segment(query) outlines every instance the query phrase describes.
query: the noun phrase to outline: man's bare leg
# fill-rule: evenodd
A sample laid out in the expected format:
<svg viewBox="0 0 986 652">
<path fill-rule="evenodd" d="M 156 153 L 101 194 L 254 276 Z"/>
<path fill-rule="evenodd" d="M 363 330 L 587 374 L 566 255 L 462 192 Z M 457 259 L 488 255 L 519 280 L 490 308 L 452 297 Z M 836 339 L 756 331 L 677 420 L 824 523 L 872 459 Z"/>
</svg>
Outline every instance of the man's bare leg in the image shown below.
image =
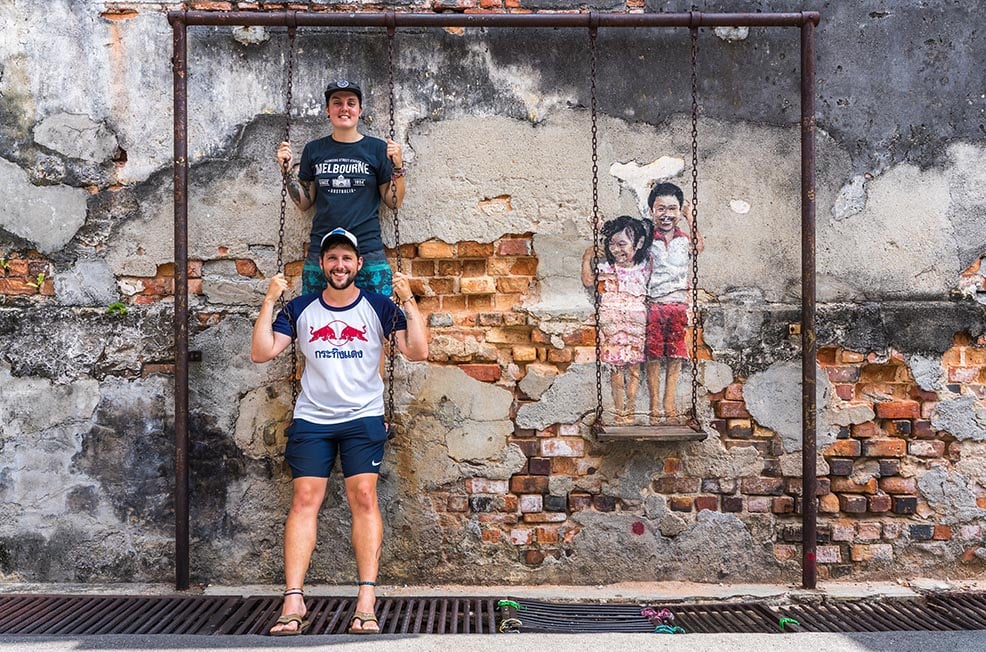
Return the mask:
<svg viewBox="0 0 986 652">
<path fill-rule="evenodd" d="M 668 358 L 666 364 L 666 378 L 663 403 L 665 414 L 670 417 L 674 417 L 678 416 L 678 412 L 675 400 L 676 388 L 682 365 L 682 360 L 679 358 Z"/>
<path fill-rule="evenodd" d="M 652 360 L 646 362 L 647 381 L 650 406 L 650 423 L 653 425 L 659 423 L 661 415 L 660 390 L 660 381 L 661 367 L 660 360 Z"/>
<path fill-rule="evenodd" d="M 294 478 L 292 502 L 285 525 L 284 546 L 284 560 L 286 589 L 302 588 L 317 537 L 317 517 L 326 492 L 327 478 L 311 477 Z M 296 614 L 306 614 L 303 595 L 289 595 L 284 597 L 281 615 Z M 298 630 L 298 624 L 293 622 L 286 624 L 273 626 L 271 632 Z"/>
<path fill-rule="evenodd" d="M 383 539 L 383 524 L 378 502 L 376 487 L 378 475 L 373 473 L 364 473 L 346 478 L 345 483 L 347 497 L 352 514 L 352 545 L 355 553 L 358 577 L 359 581 L 376 582 Z M 360 585 L 357 598 L 356 611 L 365 612 L 374 612 L 375 600 L 375 586 Z M 377 630 L 378 626 L 370 621 L 364 625 L 364 629 Z"/>
</svg>

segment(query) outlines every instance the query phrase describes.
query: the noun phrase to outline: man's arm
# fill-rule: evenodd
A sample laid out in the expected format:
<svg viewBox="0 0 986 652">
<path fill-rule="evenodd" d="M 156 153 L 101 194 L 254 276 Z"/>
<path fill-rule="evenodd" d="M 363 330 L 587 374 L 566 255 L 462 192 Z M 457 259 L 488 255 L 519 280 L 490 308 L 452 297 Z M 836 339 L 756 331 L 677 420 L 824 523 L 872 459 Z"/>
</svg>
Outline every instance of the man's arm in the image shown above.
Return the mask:
<svg viewBox="0 0 986 652">
<path fill-rule="evenodd" d="M 387 138 L 387 156 L 391 161 L 394 167 L 394 172 L 391 181 L 380 185 L 379 190 L 381 198 L 385 205 L 392 209 L 398 209 L 402 204 L 406 187 L 405 183 L 402 153 L 401 146 L 394 141 Z M 394 189 L 396 189 L 396 202 L 394 195 Z"/>
<path fill-rule="evenodd" d="M 288 194 L 299 209 L 303 211 L 307 210 L 314 204 L 315 196 L 315 181 L 301 181 L 298 176 L 298 172 L 292 167 L 293 155 L 290 143 L 283 140 L 278 147 L 276 155 L 278 163 L 286 182 Z"/>
<path fill-rule="evenodd" d="M 406 316 L 407 330 L 396 332 L 396 340 L 398 348 L 405 357 L 412 361 L 422 361 L 428 358 L 428 345 L 425 325 L 410 288 L 408 278 L 400 273 L 395 273 L 393 282 L 395 291 Z"/>
<path fill-rule="evenodd" d="M 282 333 L 275 333 L 272 328 L 273 314 L 274 308 L 279 298 L 287 287 L 287 282 L 283 274 L 280 273 L 271 278 L 260 312 L 254 325 L 251 346 L 251 360 L 256 363 L 261 363 L 269 361 L 285 350 L 291 341 L 291 337 Z"/>
</svg>

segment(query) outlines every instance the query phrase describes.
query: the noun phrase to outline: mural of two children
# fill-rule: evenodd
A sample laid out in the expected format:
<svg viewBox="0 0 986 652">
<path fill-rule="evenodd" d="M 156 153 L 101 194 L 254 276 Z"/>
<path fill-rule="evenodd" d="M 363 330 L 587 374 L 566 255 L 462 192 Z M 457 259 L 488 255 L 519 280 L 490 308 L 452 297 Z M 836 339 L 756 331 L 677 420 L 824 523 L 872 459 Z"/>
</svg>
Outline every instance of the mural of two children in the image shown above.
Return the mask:
<svg viewBox="0 0 986 652">
<path fill-rule="evenodd" d="M 610 367 L 610 380 L 617 425 L 635 423 L 637 392 L 640 383 L 641 367 L 645 367 L 649 401 L 649 424 L 673 423 L 679 416 L 675 395 L 683 359 L 689 358 L 686 336 L 689 314 L 688 306 L 691 236 L 695 238 L 696 251 L 701 252 L 705 246 L 700 233 L 689 234 L 683 230 L 691 225 L 691 204 L 685 200 L 682 190 L 673 183 L 663 182 L 655 185 L 648 196 L 649 217 L 637 218 L 625 215 L 606 221 L 601 227 L 603 260 L 595 260 L 591 246 L 583 255 L 581 274 L 583 284 L 591 289 L 598 275 L 600 302 L 598 331 L 601 338 L 601 361 Z"/>
</svg>

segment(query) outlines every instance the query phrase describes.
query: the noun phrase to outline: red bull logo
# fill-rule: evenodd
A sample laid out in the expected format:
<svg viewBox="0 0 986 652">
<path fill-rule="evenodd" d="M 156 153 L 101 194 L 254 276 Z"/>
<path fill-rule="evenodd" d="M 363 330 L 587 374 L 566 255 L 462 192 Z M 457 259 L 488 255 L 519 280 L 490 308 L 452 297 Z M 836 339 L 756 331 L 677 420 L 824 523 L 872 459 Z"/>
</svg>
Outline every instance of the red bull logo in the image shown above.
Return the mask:
<svg viewBox="0 0 986 652">
<path fill-rule="evenodd" d="M 356 328 L 340 320 L 334 320 L 316 330 L 310 326 L 310 331 L 311 337 L 309 342 L 314 342 L 320 340 L 336 346 L 341 346 L 357 340 L 367 342 L 366 336 L 367 328 L 364 324 L 362 330 Z"/>
</svg>

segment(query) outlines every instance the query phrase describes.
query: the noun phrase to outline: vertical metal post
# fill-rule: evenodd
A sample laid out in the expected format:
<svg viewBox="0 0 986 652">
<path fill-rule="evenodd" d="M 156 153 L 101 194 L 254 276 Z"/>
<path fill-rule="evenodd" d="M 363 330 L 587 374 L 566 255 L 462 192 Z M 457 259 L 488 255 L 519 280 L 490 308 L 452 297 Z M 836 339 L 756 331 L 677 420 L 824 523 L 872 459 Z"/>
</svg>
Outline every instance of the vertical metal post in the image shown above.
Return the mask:
<svg viewBox="0 0 986 652">
<path fill-rule="evenodd" d="M 188 450 L 189 444 L 188 421 L 188 357 L 189 345 L 188 316 L 187 185 L 188 179 L 187 142 L 187 26 L 184 17 L 178 16 L 173 23 L 174 174 L 173 181 L 174 203 L 174 256 L 175 266 L 174 289 L 175 391 L 175 554 L 176 590 L 186 590 L 189 586 L 189 495 Z"/>
<path fill-rule="evenodd" d="M 803 588 L 816 588 L 816 538 L 817 533 L 816 472 L 816 394 L 817 348 L 815 324 L 816 298 L 816 251 L 815 244 L 816 214 L 815 179 L 815 84 L 814 24 L 812 19 L 806 16 L 801 28 L 801 167 L 802 285 L 802 401 L 803 411 L 802 450 L 803 454 L 802 531 L 803 556 L 802 561 Z"/>
</svg>

